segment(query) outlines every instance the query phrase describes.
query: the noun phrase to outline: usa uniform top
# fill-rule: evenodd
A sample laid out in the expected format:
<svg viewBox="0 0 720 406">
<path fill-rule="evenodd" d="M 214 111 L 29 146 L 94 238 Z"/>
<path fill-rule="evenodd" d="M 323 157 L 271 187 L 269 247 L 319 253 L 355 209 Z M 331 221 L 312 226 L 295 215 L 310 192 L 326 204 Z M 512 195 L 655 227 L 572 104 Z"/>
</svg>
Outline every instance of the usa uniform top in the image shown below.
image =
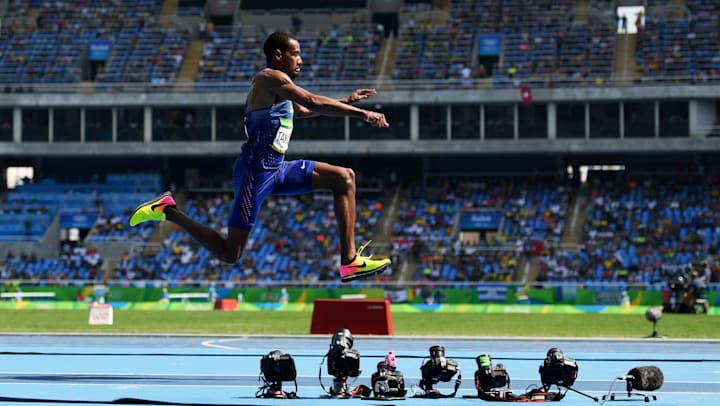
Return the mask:
<svg viewBox="0 0 720 406">
<path fill-rule="evenodd" d="M 245 116 L 245 126 L 248 139 L 242 147 L 243 158 L 252 168 L 276 169 L 284 159 L 284 155 L 288 148 L 293 128 L 293 119 L 294 111 L 292 102 L 288 100 L 280 100 L 268 108 L 246 111 Z"/>
<path fill-rule="evenodd" d="M 245 112 L 245 124 L 247 140 L 242 146 L 240 156 L 236 159 L 233 171 L 235 197 L 228 224 L 233 227 L 249 230 L 255 225 L 262 202 L 269 195 L 290 195 L 306 193 L 312 191 L 312 177 L 315 161 L 306 160 L 286 161 L 285 154 L 288 149 L 293 127 L 293 103 L 289 100 L 280 99 L 269 107 Z"/>
</svg>

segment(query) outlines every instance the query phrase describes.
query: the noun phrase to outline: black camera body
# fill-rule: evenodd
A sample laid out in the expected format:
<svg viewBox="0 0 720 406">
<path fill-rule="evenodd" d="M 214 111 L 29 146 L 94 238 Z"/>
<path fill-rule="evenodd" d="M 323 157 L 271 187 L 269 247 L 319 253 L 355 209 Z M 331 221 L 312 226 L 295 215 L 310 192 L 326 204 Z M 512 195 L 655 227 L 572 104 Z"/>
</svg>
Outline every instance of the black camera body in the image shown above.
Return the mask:
<svg viewBox="0 0 720 406">
<path fill-rule="evenodd" d="M 459 370 L 459 367 L 457 361 L 453 359 L 447 359 L 445 356 L 445 347 L 439 345 L 430 347 L 430 359 L 421 366 L 421 372 L 422 378 L 420 382 L 420 387 L 425 390 L 431 390 L 432 386 L 440 381 L 448 383 Z"/>
<path fill-rule="evenodd" d="M 475 373 L 475 385 L 478 391 L 489 392 L 497 388 L 509 386 L 510 378 L 507 370 L 501 363 L 496 366 L 493 366 L 490 356 L 484 354 L 477 357 L 476 358 L 478 369 Z"/>
<path fill-rule="evenodd" d="M 256 397 L 275 398 L 295 398 L 297 390 L 297 383 L 296 379 L 297 375 L 295 363 L 292 355 L 283 353 L 279 350 L 274 350 L 261 358 L 260 363 L 261 375 L 264 385 L 256 392 Z M 295 392 L 287 392 L 282 390 L 282 381 L 295 381 Z"/>
<path fill-rule="evenodd" d="M 686 291 L 690 286 L 691 280 L 691 276 L 684 272 L 679 271 L 672 275 L 668 282 L 668 288 L 672 291 L 676 293 L 682 293 Z"/>
<path fill-rule="evenodd" d="M 295 363 L 291 354 L 283 354 L 280 350 L 275 350 L 266 355 L 261 358 L 260 367 L 265 381 L 270 382 L 295 381 L 297 375 Z"/>
<path fill-rule="evenodd" d="M 564 356 L 563 352 L 558 348 L 551 348 L 548 352 L 546 357 L 539 369 L 542 383 L 545 388 L 548 388 L 552 385 L 563 386 L 568 388 L 573 385 L 577 377 L 578 371 L 578 366 L 575 360 Z"/>
<path fill-rule="evenodd" d="M 371 375 L 371 384 L 374 397 L 379 398 L 404 398 L 407 392 L 405 388 L 403 375 L 401 371 L 389 369 L 387 364 L 384 360 L 377 364 L 377 371 Z"/>
<path fill-rule="evenodd" d="M 327 354 L 328 364 L 328 374 L 329 374 L 339 379 L 343 379 L 349 377 L 357 377 L 361 374 L 360 365 L 360 354 L 357 350 L 352 349 L 353 343 L 353 339 L 352 335 L 348 329 L 340 329 L 332 337 L 330 348 Z"/>
</svg>

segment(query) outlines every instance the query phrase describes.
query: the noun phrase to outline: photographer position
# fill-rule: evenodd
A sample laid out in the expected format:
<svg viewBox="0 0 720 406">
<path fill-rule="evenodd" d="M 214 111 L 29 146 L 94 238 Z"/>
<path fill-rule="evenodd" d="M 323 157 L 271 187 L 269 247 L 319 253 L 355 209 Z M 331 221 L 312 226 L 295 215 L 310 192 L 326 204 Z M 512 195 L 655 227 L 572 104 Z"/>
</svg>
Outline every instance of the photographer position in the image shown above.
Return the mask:
<svg viewBox="0 0 720 406">
<path fill-rule="evenodd" d="M 693 262 L 683 270 L 677 270 L 668 280 L 668 286 L 670 293 L 668 300 L 664 305 L 663 311 L 670 313 L 703 313 L 707 314 L 709 306 L 708 293 L 708 281 L 710 273 L 706 262 Z"/>
<path fill-rule="evenodd" d="M 686 302 L 682 299 L 686 298 L 687 292 L 690 286 L 690 274 L 685 272 L 684 270 L 678 269 L 672 274 L 668 280 L 667 285 L 670 291 L 668 299 L 663 305 L 663 312 L 668 313 L 676 313 L 689 312 L 686 308 Z"/>
<path fill-rule="evenodd" d="M 708 296 L 707 273 L 703 271 L 699 272 L 695 270 L 691 273 L 692 279 L 690 286 L 686 295 L 688 299 L 687 300 L 691 306 L 691 312 L 708 314 L 709 305 Z"/>
</svg>

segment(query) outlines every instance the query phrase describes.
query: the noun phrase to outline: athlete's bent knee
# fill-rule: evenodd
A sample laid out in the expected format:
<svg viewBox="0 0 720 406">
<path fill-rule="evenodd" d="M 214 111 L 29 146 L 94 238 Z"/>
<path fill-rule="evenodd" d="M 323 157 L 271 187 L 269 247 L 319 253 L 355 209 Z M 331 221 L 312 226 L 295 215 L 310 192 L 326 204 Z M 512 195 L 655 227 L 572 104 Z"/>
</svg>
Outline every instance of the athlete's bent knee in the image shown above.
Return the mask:
<svg viewBox="0 0 720 406">
<path fill-rule="evenodd" d="M 354 193 L 355 189 L 355 184 L 356 180 L 355 173 L 351 168 L 344 168 L 341 172 L 341 178 L 342 192 L 345 193 L 350 192 Z"/>
<path fill-rule="evenodd" d="M 235 264 L 241 257 L 243 253 L 243 247 L 233 247 L 231 248 L 227 248 L 225 249 L 217 255 L 218 259 L 228 264 Z"/>
</svg>

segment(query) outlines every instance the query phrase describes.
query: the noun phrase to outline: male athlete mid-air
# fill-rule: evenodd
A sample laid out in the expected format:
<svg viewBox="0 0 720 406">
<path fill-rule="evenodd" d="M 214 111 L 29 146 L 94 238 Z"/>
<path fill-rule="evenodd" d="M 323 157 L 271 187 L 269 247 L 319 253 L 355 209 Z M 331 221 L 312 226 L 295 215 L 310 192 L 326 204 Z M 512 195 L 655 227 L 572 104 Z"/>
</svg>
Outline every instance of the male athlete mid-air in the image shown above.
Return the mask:
<svg viewBox="0 0 720 406">
<path fill-rule="evenodd" d="M 245 106 L 245 123 L 247 138 L 235 162 L 233 171 L 234 199 L 228 223 L 228 236 L 222 235 L 215 230 L 192 219 L 176 207 L 172 194 L 168 192 L 138 206 L 131 215 L 129 222 L 131 227 L 147 221 L 170 221 L 181 227 L 218 258 L 229 263 L 234 263 L 242 256 L 263 201 L 269 195 L 291 195 L 308 193 L 315 190 L 328 189 L 333 192 L 333 202 L 340 240 L 340 275 L 343 282 L 377 274 L 385 270 L 390 263 L 390 259 L 375 259 L 361 254 L 369 242 L 362 245 L 356 250 L 355 243 L 356 190 L 355 175 L 352 169 L 310 160 L 285 161 L 293 128 L 293 119 L 319 115 L 334 116 L 348 116 L 366 120 L 372 127 L 383 128 L 390 126 L 383 114 L 359 108 L 351 104 L 376 95 L 375 89 L 358 89 L 344 99 L 337 100 L 311 93 L 293 82 L 300 72 L 302 61 L 299 42 L 289 34 L 276 32 L 268 36 L 263 46 L 268 66 L 259 71 L 252 79 Z"/>
</svg>

